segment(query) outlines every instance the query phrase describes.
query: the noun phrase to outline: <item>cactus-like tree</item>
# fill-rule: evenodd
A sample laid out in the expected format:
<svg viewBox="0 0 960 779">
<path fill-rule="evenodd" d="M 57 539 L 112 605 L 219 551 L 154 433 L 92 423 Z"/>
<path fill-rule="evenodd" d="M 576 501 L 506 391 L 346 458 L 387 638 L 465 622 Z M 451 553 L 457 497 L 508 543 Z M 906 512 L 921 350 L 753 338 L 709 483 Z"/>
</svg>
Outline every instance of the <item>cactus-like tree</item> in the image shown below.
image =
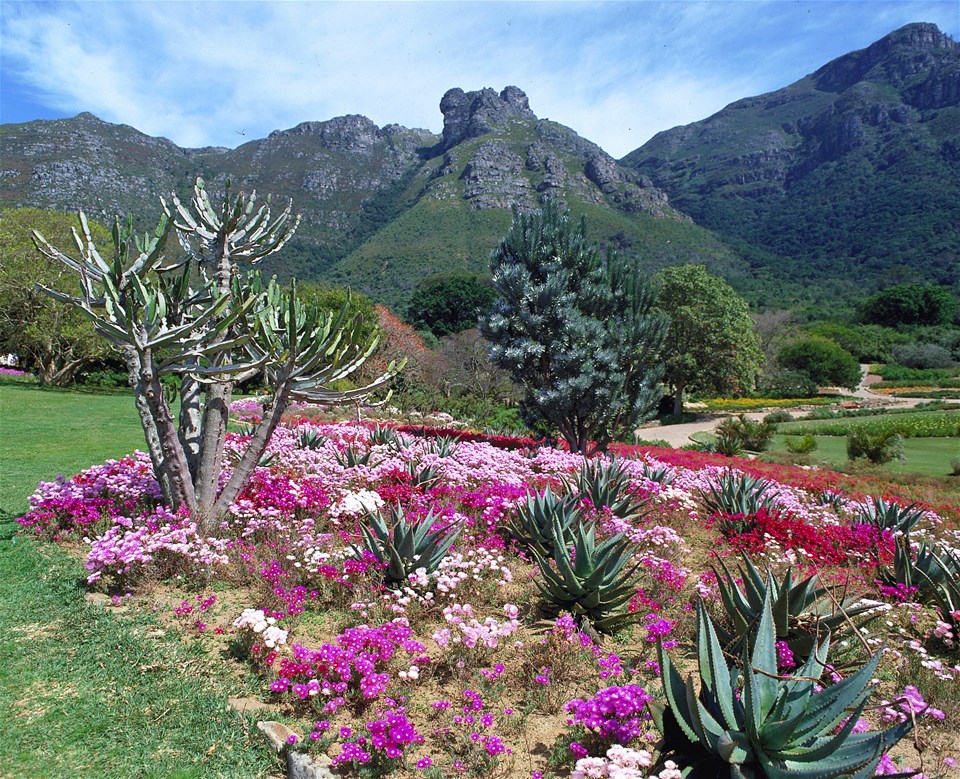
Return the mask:
<svg viewBox="0 0 960 779">
<path fill-rule="evenodd" d="M 161 200 L 164 212 L 154 233 L 136 236 L 130 225 L 114 219 L 112 258 L 104 260 L 94 243 L 85 215 L 79 213 L 80 231 L 72 233 L 79 256 L 69 256 L 34 231 L 34 240 L 41 254 L 64 264 L 80 277 L 79 296 L 41 287 L 49 295 L 76 308 L 92 321 L 96 330 L 124 353 L 136 403 L 154 470 L 169 506 L 188 509 L 205 532 L 212 532 L 251 476 L 291 400 L 334 402 L 358 399 L 385 385 L 399 369 L 393 364 L 367 386 L 339 393 L 325 387 L 355 370 L 375 348 L 378 334 L 363 336 L 359 317 L 350 318 L 347 307 L 336 316 L 300 302 L 294 285 L 285 293 L 274 280 L 264 283 L 257 271 L 242 268 L 278 251 L 295 232 L 300 217 L 291 217 L 292 203 L 274 218 L 269 200 L 259 205 L 255 193 L 231 195 L 229 182 L 221 206 L 214 207 L 202 181 L 198 178 L 189 205 L 173 195 L 171 205 Z M 235 383 L 262 372 L 272 393 L 262 418 L 222 491 L 219 486 L 223 466 L 229 406 Z M 180 410 L 176 417 L 161 380 L 174 375 L 179 386 Z M 167 256 L 170 233 L 179 238 L 179 249 Z"/>
<path fill-rule="evenodd" d="M 635 260 L 611 251 L 604 253 L 586 238 L 585 221 L 576 222 L 550 200 L 541 211 L 524 214 L 515 211 L 512 228 L 494 253 L 492 261 L 493 284 L 498 296 L 488 313 L 479 320 L 480 331 L 491 343 L 491 358 L 524 389 L 520 410 L 527 424 L 543 423 L 563 436 L 572 451 L 587 454 L 600 450 L 647 418 L 659 397 L 658 384 L 663 372 L 658 360 L 667 329 L 667 318 L 653 311 L 656 294 Z"/>
</svg>

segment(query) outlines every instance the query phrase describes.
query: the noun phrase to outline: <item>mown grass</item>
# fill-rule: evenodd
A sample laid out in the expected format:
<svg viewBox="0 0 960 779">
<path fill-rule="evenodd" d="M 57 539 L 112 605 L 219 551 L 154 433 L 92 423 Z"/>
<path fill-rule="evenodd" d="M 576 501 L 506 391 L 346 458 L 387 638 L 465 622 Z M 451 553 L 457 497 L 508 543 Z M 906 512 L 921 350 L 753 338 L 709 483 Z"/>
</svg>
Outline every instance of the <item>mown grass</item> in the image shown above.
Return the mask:
<svg viewBox="0 0 960 779">
<path fill-rule="evenodd" d="M 960 438 L 939 438 L 905 438 L 903 448 L 904 461 L 894 460 L 884 465 L 883 469 L 895 474 L 917 473 L 935 477 L 949 476 L 951 472 L 951 460 L 960 456 Z M 841 436 L 814 436 L 818 447 L 808 455 L 810 461 L 838 469 L 846 468 L 849 464 L 846 447 L 846 438 Z M 784 443 L 785 435 L 777 435 L 771 448 L 772 452 L 788 452 Z"/>
<path fill-rule="evenodd" d="M 128 394 L 100 394 L 41 388 L 22 383 L 0 382 L 0 510 L 14 516 L 28 509 L 27 499 L 40 480 L 51 480 L 58 474 L 71 475 L 95 463 L 124 455 L 144 446 L 143 435 L 132 399 Z"/>
<path fill-rule="evenodd" d="M 0 777 L 87 777 L 94 779 L 138 777 L 252 777 L 277 775 L 276 766 L 250 719 L 227 709 L 227 695 L 255 694 L 256 684 L 220 677 L 199 647 L 157 632 L 159 625 L 148 607 L 122 615 L 84 601 L 83 564 L 57 547 L 17 534 L 13 516 L 23 512 L 37 481 L 71 473 L 142 446 L 142 435 L 130 397 L 44 390 L 27 385 L 2 384 L 0 394 L 0 603 L 0 718 Z"/>
</svg>

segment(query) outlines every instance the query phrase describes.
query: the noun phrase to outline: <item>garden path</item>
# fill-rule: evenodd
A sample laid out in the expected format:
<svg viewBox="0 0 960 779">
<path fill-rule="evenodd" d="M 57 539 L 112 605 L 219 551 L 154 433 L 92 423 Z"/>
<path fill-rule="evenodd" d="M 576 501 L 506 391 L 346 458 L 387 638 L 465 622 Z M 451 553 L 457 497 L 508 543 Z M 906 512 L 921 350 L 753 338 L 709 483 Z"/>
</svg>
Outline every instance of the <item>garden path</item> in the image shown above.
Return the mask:
<svg viewBox="0 0 960 779">
<path fill-rule="evenodd" d="M 644 428 L 639 431 L 639 437 L 649 440 L 659 439 L 667 441 L 671 447 L 676 448 L 692 443 L 691 436 L 703 432 L 711 432 L 725 419 L 732 415 L 725 413 L 715 413 L 704 415 L 694 422 L 672 425 Z M 890 406 L 901 407 L 912 407 L 930 400 L 922 398 L 894 398 L 869 391 L 867 381 L 868 365 L 861 365 L 862 377 L 859 387 L 852 393 L 854 397 L 874 401 L 883 401 Z M 750 412 L 745 415 L 749 420 L 761 420 L 768 412 Z M 792 409 L 785 409 L 798 418 L 806 416 L 810 411 Z"/>
</svg>

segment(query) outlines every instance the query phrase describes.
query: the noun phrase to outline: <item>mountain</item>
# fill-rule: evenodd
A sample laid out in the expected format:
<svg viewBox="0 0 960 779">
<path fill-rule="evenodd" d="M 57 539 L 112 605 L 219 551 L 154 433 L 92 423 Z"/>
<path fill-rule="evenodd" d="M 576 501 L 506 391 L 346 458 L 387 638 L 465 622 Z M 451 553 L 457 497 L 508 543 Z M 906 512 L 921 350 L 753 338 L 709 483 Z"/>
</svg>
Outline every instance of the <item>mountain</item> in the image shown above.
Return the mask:
<svg viewBox="0 0 960 779">
<path fill-rule="evenodd" d="M 512 205 L 533 209 L 550 196 L 563 202 L 576 214 L 586 214 L 591 236 L 645 257 L 651 270 L 682 262 L 705 262 L 728 278 L 746 280 L 750 270 L 717 238 L 675 209 L 648 178 L 621 166 L 602 149 L 563 125 L 536 118 L 523 91 L 511 86 L 500 91 L 450 89 L 439 103 L 444 122 L 442 135 L 394 125 L 379 128 L 366 117 L 354 115 L 300 125 L 233 148 L 182 149 L 164 138 L 152 138 L 130 127 L 106 123 L 87 113 L 69 119 L 0 126 L 0 205 L 74 210 L 78 208 L 105 222 L 115 213 L 132 214 L 145 229 L 159 214 L 158 195 L 186 194 L 196 176 L 202 176 L 211 190 L 222 190 L 228 178 L 235 189 L 255 189 L 284 204 L 289 197 L 304 217 L 297 235 L 280 254 L 264 263 L 266 273 L 347 284 L 402 312 L 416 282 L 433 272 L 459 270 L 486 272 L 491 251 L 510 226 Z"/>
<path fill-rule="evenodd" d="M 776 276 L 797 282 L 816 279 L 816 295 L 862 296 L 885 284 L 907 279 L 952 285 L 960 284 L 960 46 L 931 23 L 905 26 L 864 49 L 842 56 L 783 89 L 736 102 L 700 122 L 662 132 L 620 161 L 667 192 L 672 204 L 715 232 L 769 278 Z"/>
</svg>

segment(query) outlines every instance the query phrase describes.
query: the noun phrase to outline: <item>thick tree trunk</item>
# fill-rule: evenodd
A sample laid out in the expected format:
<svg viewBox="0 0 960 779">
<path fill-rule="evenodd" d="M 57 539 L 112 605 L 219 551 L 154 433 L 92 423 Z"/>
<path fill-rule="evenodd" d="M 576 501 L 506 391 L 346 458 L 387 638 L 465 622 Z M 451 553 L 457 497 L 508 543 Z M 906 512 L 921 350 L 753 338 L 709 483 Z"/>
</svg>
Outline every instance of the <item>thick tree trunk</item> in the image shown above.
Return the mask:
<svg viewBox="0 0 960 779">
<path fill-rule="evenodd" d="M 165 500 L 172 505 L 173 501 L 173 488 L 165 467 L 162 448 L 159 433 L 146 397 L 145 387 L 140 384 L 141 366 L 141 358 L 138 352 L 132 348 L 126 348 L 125 353 L 129 379 L 128 382 L 132 389 L 137 410 L 144 433 L 148 452 L 150 456 L 155 476 L 160 484 Z"/>
<path fill-rule="evenodd" d="M 265 411 L 264 416 L 241 459 L 235 468 L 228 482 L 210 511 L 203 513 L 200 523 L 201 532 L 212 533 L 216 528 L 216 523 L 228 510 L 230 506 L 237 498 L 263 456 L 268 444 L 288 405 L 290 392 L 289 384 L 285 383 L 277 386 L 273 401 L 269 409 Z"/>
<path fill-rule="evenodd" d="M 674 398 L 673 413 L 676 416 L 681 416 L 683 409 L 682 397 L 684 386 L 677 386 L 675 392 Z"/>
<path fill-rule="evenodd" d="M 179 437 L 188 465 L 192 481 L 196 484 L 199 471 L 202 426 L 201 411 L 201 383 L 188 376 L 184 376 L 181 381 L 180 398 L 181 404 L 179 416 Z"/>
<path fill-rule="evenodd" d="M 232 394 L 232 381 L 209 385 L 206 391 L 203 412 L 200 457 L 199 466 L 195 482 L 199 511 L 204 518 L 212 511 L 217 497 L 217 491 L 222 465 L 230 403 Z"/>
<path fill-rule="evenodd" d="M 165 489 L 165 496 L 170 507 L 175 510 L 185 507 L 192 513 L 196 512 L 197 505 L 187 461 L 180 443 L 177 426 L 165 397 L 160 379 L 155 371 L 150 351 L 140 352 L 134 364 L 137 370 L 134 393 L 138 400 L 138 410 L 141 398 L 148 410 L 159 442 L 161 468 L 156 475 Z"/>
</svg>

